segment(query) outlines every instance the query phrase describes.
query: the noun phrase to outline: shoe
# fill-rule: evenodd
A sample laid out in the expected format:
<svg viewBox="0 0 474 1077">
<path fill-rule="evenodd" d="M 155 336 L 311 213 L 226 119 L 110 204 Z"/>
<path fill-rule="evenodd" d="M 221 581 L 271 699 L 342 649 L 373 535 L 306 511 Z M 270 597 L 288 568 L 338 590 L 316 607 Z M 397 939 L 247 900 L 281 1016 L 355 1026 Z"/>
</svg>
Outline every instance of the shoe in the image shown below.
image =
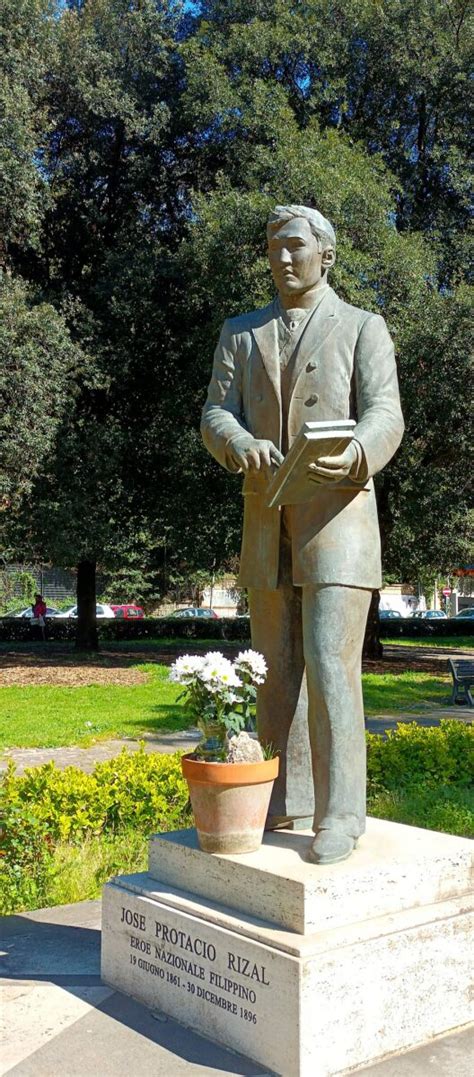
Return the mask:
<svg viewBox="0 0 474 1077">
<path fill-rule="evenodd" d="M 309 859 L 314 863 L 323 865 L 335 863 L 342 861 L 349 857 L 357 844 L 357 839 L 342 832 L 331 830 L 320 830 L 312 844 L 309 855 Z"/>
</svg>

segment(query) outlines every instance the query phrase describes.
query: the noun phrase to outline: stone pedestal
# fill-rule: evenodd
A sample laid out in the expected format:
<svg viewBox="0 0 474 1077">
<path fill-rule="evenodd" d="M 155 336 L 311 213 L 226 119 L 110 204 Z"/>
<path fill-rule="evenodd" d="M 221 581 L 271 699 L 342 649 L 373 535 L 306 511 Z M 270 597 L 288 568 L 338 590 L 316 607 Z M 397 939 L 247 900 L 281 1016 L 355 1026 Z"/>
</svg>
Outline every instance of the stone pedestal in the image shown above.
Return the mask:
<svg viewBox="0 0 474 1077">
<path fill-rule="evenodd" d="M 108 984 L 133 996 L 153 1010 L 162 1011 L 212 1039 L 246 1055 L 283 1077 L 323 1077 L 346 1073 L 395 1052 L 403 1051 L 473 1020 L 469 1004 L 470 946 L 469 890 L 473 843 L 462 839 L 378 820 L 368 820 L 368 831 L 348 861 L 320 868 L 307 862 L 311 832 L 276 832 L 266 836 L 260 851 L 234 857 L 200 852 L 192 830 L 154 836 L 150 843 L 149 872 L 115 879 L 104 890 L 102 975 Z"/>
</svg>

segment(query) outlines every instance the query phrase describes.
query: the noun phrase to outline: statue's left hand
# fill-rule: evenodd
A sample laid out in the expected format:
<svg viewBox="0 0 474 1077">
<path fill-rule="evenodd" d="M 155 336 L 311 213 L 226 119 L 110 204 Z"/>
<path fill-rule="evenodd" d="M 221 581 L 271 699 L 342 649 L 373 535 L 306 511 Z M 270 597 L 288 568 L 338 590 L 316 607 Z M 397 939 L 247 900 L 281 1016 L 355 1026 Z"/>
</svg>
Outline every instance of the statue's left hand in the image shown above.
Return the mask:
<svg viewBox="0 0 474 1077">
<path fill-rule="evenodd" d="M 356 463 L 358 459 L 358 455 L 357 450 L 354 444 L 350 443 L 342 454 L 333 456 L 320 457 L 316 462 L 309 465 L 307 473 L 310 480 L 319 484 L 333 484 L 348 476 Z"/>
</svg>

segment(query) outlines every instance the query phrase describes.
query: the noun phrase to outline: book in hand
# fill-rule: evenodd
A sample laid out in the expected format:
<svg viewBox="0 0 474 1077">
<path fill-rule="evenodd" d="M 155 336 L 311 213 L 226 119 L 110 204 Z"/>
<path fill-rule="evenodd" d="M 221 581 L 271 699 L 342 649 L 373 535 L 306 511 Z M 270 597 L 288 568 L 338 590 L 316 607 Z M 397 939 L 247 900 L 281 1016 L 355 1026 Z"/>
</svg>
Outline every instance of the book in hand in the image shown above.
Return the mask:
<svg viewBox="0 0 474 1077">
<path fill-rule="evenodd" d="M 296 504 L 312 499 L 321 487 L 309 478 L 307 470 L 309 464 L 316 462 L 320 457 L 338 455 L 344 451 L 352 439 L 355 420 L 348 420 L 311 421 L 305 422 L 283 462 L 278 468 L 270 481 L 267 493 L 267 507 Z M 331 485 L 331 489 L 358 489 L 347 479 Z"/>
</svg>

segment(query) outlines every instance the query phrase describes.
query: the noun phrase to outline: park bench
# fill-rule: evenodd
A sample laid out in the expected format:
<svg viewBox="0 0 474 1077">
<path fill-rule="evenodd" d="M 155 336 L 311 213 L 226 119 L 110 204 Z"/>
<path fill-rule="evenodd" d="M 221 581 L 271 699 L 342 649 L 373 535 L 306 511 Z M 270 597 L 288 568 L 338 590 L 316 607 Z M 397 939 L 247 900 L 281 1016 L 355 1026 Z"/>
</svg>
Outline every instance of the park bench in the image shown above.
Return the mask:
<svg viewBox="0 0 474 1077">
<path fill-rule="evenodd" d="M 474 698 L 470 689 L 474 684 L 474 660 L 468 659 L 453 659 L 449 658 L 448 663 L 450 667 L 453 679 L 453 688 L 451 700 L 451 704 L 467 700 L 469 706 L 474 707 Z"/>
</svg>

